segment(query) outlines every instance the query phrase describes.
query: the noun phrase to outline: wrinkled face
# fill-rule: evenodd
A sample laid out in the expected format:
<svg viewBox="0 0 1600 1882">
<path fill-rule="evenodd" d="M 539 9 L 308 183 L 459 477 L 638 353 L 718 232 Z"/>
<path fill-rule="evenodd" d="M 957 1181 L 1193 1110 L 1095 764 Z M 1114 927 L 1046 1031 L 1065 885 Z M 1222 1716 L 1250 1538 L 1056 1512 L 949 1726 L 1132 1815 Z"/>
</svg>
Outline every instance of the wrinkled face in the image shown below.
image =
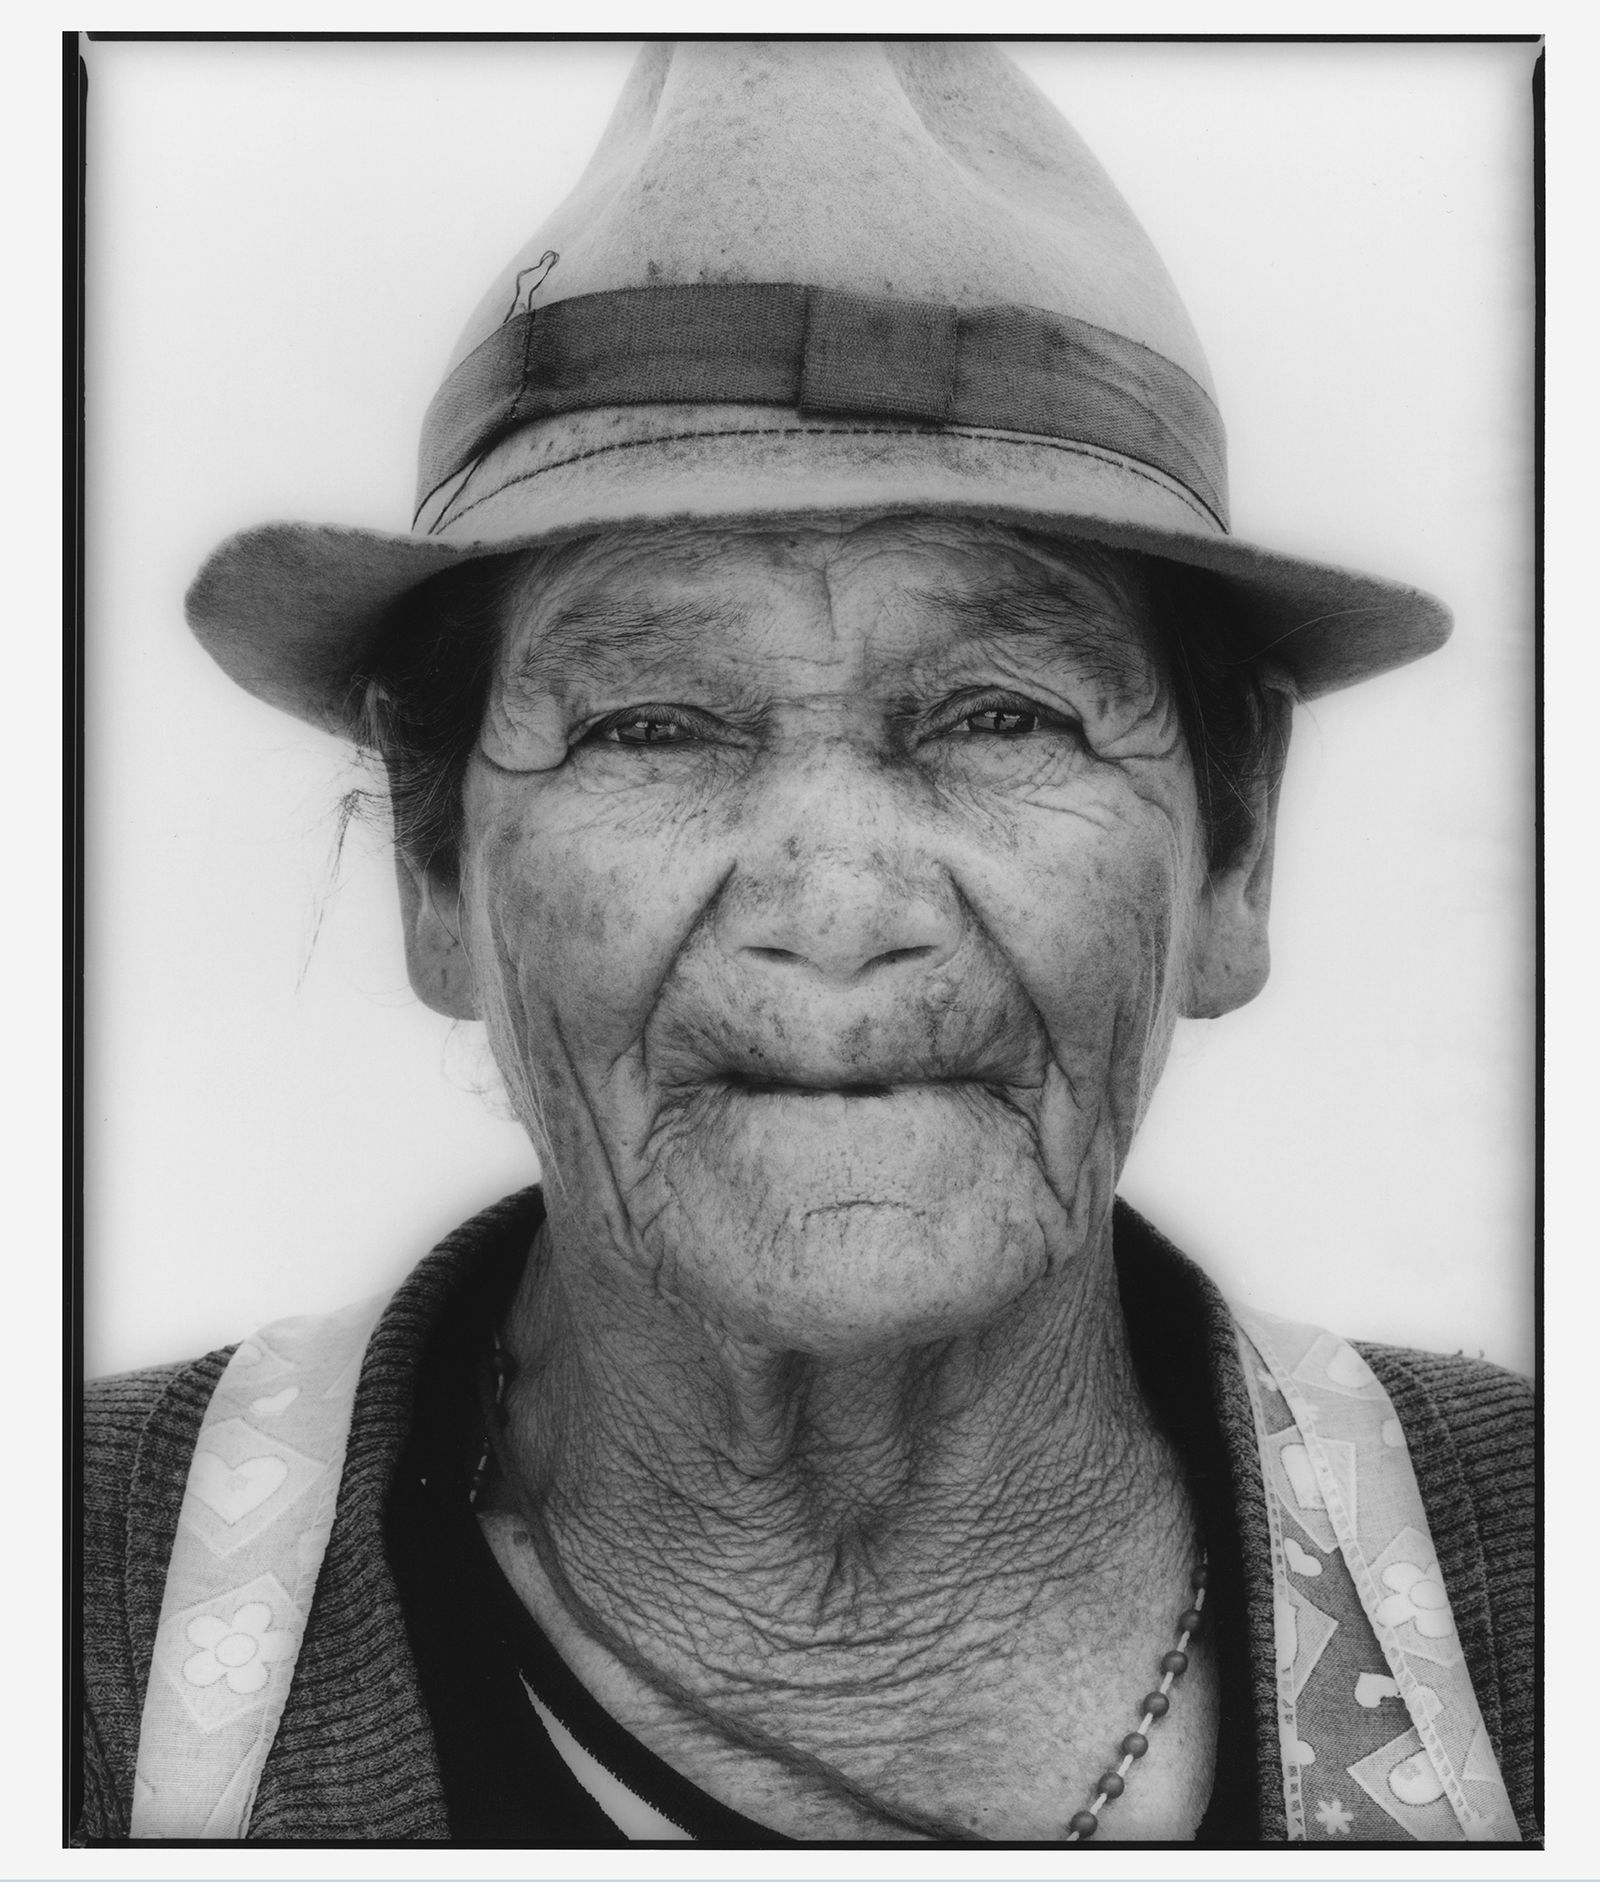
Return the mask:
<svg viewBox="0 0 1600 1882">
<path fill-rule="evenodd" d="M 1158 658 L 1138 622 L 1137 594 L 1057 553 L 976 524 L 893 520 L 857 526 L 602 539 L 527 585 L 512 606 L 480 743 L 468 776 L 460 913 L 474 996 L 501 1068 L 545 1159 L 552 1218 L 718 1328 L 782 1348 L 827 1354 L 927 1340 L 979 1326 L 1081 1251 L 1098 1226 L 1178 1013 L 1229 944 L 1215 881 L 1207 882 L 1191 769 Z"/>
</svg>

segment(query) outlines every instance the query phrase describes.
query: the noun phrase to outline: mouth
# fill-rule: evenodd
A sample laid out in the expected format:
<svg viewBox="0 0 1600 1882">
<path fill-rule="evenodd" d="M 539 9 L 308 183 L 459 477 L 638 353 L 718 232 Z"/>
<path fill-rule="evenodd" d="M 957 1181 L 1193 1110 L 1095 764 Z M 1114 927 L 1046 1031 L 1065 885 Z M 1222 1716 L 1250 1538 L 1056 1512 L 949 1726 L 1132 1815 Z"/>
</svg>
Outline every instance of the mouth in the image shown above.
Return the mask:
<svg viewBox="0 0 1600 1882">
<path fill-rule="evenodd" d="M 810 1098 L 840 1097 L 845 1099 L 886 1098 L 905 1087 L 893 1082 L 878 1080 L 830 1080 L 788 1079 L 729 1072 L 719 1081 L 724 1089 L 744 1095 Z M 919 1086 L 931 1083 L 946 1083 L 955 1081 L 918 1079 L 909 1082 Z"/>
<path fill-rule="evenodd" d="M 986 1094 L 1024 1096 L 1043 1087 L 1051 1059 L 1042 1029 L 1027 1013 L 976 1002 L 941 1010 L 868 1014 L 760 1013 L 751 1017 L 714 1009 L 702 1015 L 675 1008 L 653 1027 L 646 1055 L 652 1081 L 666 1093 L 744 1101 L 841 1100 L 847 1104 L 922 1099 L 925 1103 Z"/>
<path fill-rule="evenodd" d="M 1020 1091 L 992 1079 L 974 1075 L 910 1073 L 901 1077 L 791 1076 L 725 1071 L 712 1081 L 709 1089 L 720 1097 L 796 1106 L 819 1121 L 840 1123 L 853 1107 L 905 1106 L 924 1112 L 930 1104 L 941 1109 L 950 1101 L 986 1108 L 991 1102 L 1009 1111 L 1017 1111 L 1025 1104 Z"/>
<path fill-rule="evenodd" d="M 995 1110 L 1025 1114 L 1028 1108 L 1028 1088 L 994 1078 L 991 1069 L 920 1065 L 912 1055 L 909 1062 L 893 1063 L 884 1055 L 868 1066 L 811 1061 L 807 1063 L 719 1064 L 673 1080 L 662 1094 L 660 1116 L 677 1124 L 716 1118 L 740 1128 L 799 1133 L 795 1140 L 812 1143 L 815 1130 L 844 1134 L 943 1128 L 955 1117 L 990 1118 Z"/>
</svg>

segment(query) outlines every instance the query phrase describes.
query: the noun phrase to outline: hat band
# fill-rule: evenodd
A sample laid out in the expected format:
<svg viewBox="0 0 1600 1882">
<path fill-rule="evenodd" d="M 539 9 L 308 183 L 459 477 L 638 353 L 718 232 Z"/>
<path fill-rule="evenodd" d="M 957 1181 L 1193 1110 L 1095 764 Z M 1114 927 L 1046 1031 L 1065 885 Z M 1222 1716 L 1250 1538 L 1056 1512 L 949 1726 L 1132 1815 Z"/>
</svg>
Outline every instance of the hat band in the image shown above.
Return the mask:
<svg viewBox="0 0 1600 1882">
<path fill-rule="evenodd" d="M 1094 445 L 1150 465 L 1182 484 L 1227 529 L 1225 446 L 1221 416 L 1203 388 L 1180 367 L 1138 342 L 1075 318 L 1025 306 L 964 308 L 905 298 L 860 295 L 783 283 L 735 283 L 620 290 L 571 297 L 511 317 L 452 371 L 431 404 L 423 427 L 418 505 L 494 443 L 524 424 L 586 410 L 656 404 L 776 405 L 810 416 L 878 418 L 1009 431 Z"/>
</svg>

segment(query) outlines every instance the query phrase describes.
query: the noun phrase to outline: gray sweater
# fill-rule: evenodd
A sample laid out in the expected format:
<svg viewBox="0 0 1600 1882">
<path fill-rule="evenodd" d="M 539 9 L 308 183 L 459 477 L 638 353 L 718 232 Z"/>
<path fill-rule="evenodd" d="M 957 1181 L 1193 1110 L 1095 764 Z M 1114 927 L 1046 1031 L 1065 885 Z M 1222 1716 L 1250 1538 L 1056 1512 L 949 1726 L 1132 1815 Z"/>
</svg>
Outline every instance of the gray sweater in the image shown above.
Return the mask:
<svg viewBox="0 0 1600 1882">
<path fill-rule="evenodd" d="M 322 1842 L 451 1839 L 434 1741 L 384 1544 L 384 1503 L 409 1431 L 417 1373 L 431 1327 L 477 1265 L 518 1237 L 525 1248 L 539 1204 L 530 1191 L 489 1208 L 448 1238 L 411 1273 L 382 1316 L 363 1363 L 334 1525 L 288 1702 L 261 1780 L 248 1837 Z M 1524 1839 L 1539 1840 L 1534 1399 L 1526 1379 L 1478 1361 L 1362 1344 L 1403 1425 L 1461 1644 Z M 89 1387 L 83 1432 L 84 1747 L 78 1841 L 127 1838 L 143 1699 L 178 1513 L 201 1421 L 231 1348 L 192 1361 L 97 1381 Z M 1267 1516 L 1251 1414 L 1226 1302 L 1178 1253 L 1137 1223 L 1167 1262 L 1181 1264 L 1204 1306 L 1191 1337 L 1204 1346 L 1215 1415 L 1223 1436 L 1243 1557 L 1263 1842 L 1285 1840 L 1275 1698 L 1273 1612 Z"/>
</svg>

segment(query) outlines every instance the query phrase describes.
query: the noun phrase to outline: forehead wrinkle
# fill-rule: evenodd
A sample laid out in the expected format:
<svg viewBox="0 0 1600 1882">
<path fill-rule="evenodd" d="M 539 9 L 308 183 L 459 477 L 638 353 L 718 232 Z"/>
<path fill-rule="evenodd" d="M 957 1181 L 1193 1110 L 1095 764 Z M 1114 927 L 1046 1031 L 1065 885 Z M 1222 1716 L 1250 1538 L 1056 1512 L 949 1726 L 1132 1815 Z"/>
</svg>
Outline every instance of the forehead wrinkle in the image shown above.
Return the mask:
<svg viewBox="0 0 1600 1882">
<path fill-rule="evenodd" d="M 599 688 L 638 680 L 641 674 L 676 658 L 704 655 L 708 637 L 714 646 L 728 642 L 739 620 L 735 608 L 705 599 L 669 601 L 602 594 L 584 596 L 556 606 L 514 649 L 509 678 L 520 684 Z"/>
</svg>

